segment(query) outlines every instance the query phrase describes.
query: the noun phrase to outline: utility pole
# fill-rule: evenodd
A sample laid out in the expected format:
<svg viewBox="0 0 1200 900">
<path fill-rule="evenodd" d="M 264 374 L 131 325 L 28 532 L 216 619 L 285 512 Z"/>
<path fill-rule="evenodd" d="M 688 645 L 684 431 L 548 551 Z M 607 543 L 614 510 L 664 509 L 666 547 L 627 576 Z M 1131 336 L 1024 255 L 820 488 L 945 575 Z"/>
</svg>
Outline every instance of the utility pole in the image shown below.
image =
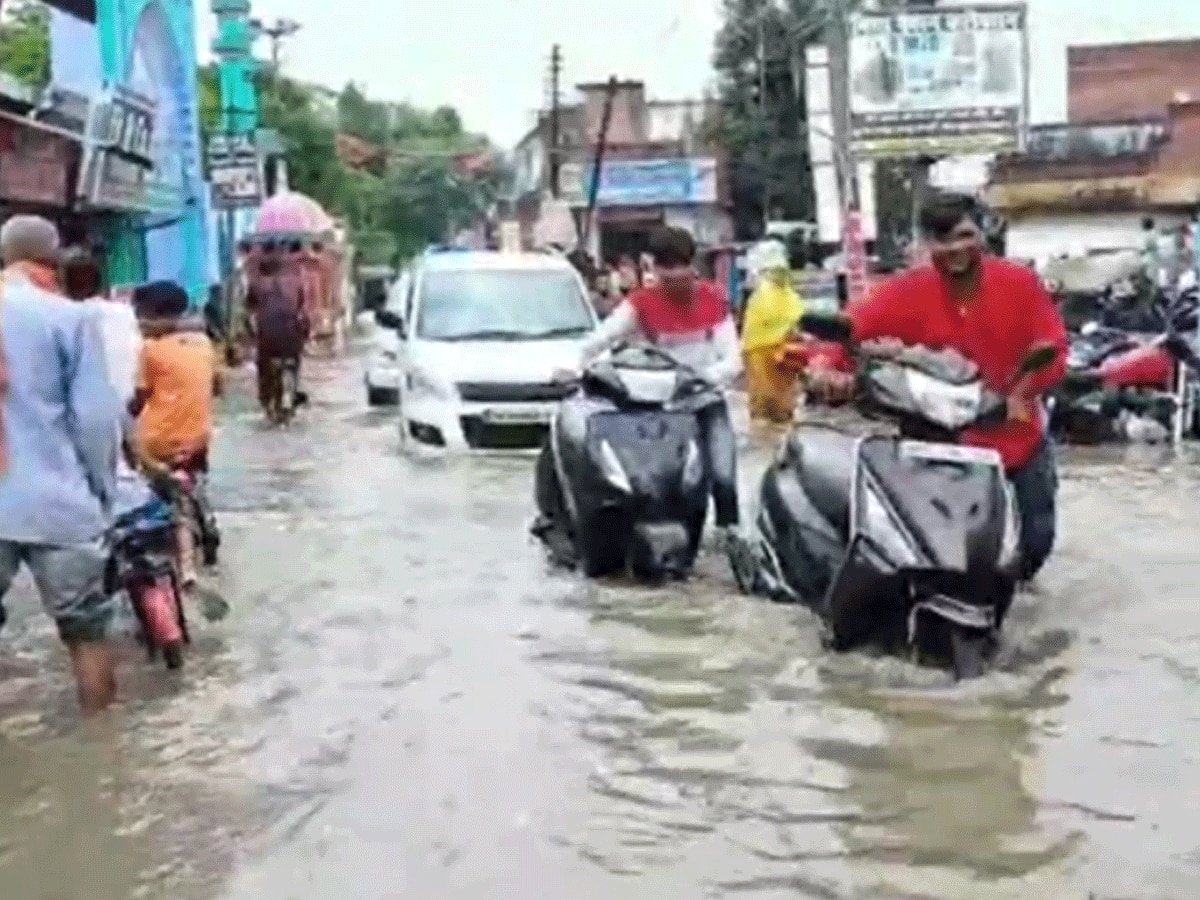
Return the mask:
<svg viewBox="0 0 1200 900">
<path fill-rule="evenodd" d="M 764 132 L 762 144 L 764 153 L 762 170 L 763 186 L 763 219 L 764 237 L 771 218 L 771 178 L 772 174 L 771 157 L 771 140 L 766 99 L 766 16 L 771 8 L 771 0 L 761 0 L 757 18 L 758 30 L 758 47 L 759 113 L 762 128 Z"/>
<path fill-rule="evenodd" d="M 549 126 L 549 184 L 551 196 L 557 200 L 561 195 L 561 185 L 560 181 L 561 163 L 560 147 L 561 139 L 561 84 L 562 58 L 560 45 L 555 44 L 552 49 L 550 67 L 550 103 Z"/>
<path fill-rule="evenodd" d="M 607 83 L 598 137 L 593 159 L 588 199 L 580 234 L 580 249 L 587 253 L 591 234 L 592 221 L 595 215 L 602 176 L 614 103 L 619 85 L 619 78 L 613 74 Z"/>
</svg>

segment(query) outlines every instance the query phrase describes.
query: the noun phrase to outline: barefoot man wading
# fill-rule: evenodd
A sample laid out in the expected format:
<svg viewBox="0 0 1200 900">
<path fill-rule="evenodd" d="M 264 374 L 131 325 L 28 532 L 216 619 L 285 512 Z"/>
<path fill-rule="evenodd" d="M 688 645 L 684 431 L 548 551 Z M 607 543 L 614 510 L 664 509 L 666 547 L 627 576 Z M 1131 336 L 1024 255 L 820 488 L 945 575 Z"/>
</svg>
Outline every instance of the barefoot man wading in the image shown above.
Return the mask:
<svg viewBox="0 0 1200 900">
<path fill-rule="evenodd" d="M 107 550 L 105 543 L 109 500 L 113 495 L 122 410 L 107 374 L 104 345 L 97 319 L 90 311 L 61 297 L 57 288 L 58 236 L 53 224 L 36 216 L 14 216 L 0 230 L 0 395 L 0 599 L 7 592 L 22 563 L 30 570 L 42 601 L 70 655 L 82 711 L 91 715 L 110 705 L 115 692 L 114 657 L 107 633 L 113 607 L 104 585 Z"/>
</svg>

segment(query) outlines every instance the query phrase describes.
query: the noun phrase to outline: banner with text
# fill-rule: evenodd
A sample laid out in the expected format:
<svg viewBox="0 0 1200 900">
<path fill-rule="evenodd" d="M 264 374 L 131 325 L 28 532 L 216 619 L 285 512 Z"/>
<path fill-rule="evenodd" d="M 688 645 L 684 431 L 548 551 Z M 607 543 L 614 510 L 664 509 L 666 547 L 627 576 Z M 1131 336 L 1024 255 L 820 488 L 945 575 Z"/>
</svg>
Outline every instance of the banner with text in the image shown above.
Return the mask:
<svg viewBox="0 0 1200 900">
<path fill-rule="evenodd" d="M 1007 152 L 1019 149 L 1028 114 L 1028 58 L 1025 3 L 1001 5 L 945 7 L 927 11 L 865 12 L 853 16 L 850 43 L 850 93 L 851 137 L 855 154 L 864 157 L 885 158 Z"/>
</svg>

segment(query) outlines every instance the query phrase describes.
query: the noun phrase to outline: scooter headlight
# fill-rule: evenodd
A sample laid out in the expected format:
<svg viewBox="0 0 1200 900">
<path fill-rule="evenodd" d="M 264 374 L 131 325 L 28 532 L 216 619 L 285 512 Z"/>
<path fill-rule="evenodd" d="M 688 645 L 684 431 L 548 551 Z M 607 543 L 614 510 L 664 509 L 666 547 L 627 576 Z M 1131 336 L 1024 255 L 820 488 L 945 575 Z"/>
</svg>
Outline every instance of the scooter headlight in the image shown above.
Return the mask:
<svg viewBox="0 0 1200 900">
<path fill-rule="evenodd" d="M 608 441 L 604 440 L 600 443 L 599 454 L 600 469 L 607 483 L 623 493 L 632 494 L 633 490 L 630 480 L 614 449 Z"/>
<path fill-rule="evenodd" d="M 1004 488 L 1006 503 L 1006 515 L 1004 529 L 1001 542 L 998 568 L 1004 571 L 1012 568 L 1019 562 L 1020 546 L 1020 514 L 1015 492 L 1011 485 L 1006 482 Z"/>
<path fill-rule="evenodd" d="M 900 568 L 917 566 L 920 562 L 912 543 L 885 507 L 882 500 L 869 488 L 865 493 L 864 516 L 865 530 L 871 540 L 875 541 L 886 554 L 892 564 Z"/>
<path fill-rule="evenodd" d="M 702 483 L 704 475 L 704 468 L 702 455 L 696 441 L 692 440 L 688 443 L 682 477 L 684 488 L 693 488 L 698 486 Z"/>
</svg>

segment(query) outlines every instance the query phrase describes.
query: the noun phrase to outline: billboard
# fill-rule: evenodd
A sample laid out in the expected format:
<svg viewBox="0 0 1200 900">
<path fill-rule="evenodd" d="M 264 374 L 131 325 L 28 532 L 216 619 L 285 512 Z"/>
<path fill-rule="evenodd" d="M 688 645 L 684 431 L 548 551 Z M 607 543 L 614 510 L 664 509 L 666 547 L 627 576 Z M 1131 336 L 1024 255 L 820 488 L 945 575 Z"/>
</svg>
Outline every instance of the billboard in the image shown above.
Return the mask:
<svg viewBox="0 0 1200 900">
<path fill-rule="evenodd" d="M 597 200 L 597 206 L 641 206 L 711 204 L 718 202 L 718 165 L 715 157 L 667 158 L 636 160 L 605 160 L 602 165 Z M 573 206 L 586 206 L 591 184 L 593 164 L 565 163 L 561 175 L 563 197 Z"/>
<path fill-rule="evenodd" d="M 863 157 L 886 158 L 1018 151 L 1028 115 L 1028 61 L 1026 4 L 1017 4 L 944 7 L 926 11 L 862 12 L 852 18 L 849 53 L 851 138 L 855 154 Z"/>
</svg>

